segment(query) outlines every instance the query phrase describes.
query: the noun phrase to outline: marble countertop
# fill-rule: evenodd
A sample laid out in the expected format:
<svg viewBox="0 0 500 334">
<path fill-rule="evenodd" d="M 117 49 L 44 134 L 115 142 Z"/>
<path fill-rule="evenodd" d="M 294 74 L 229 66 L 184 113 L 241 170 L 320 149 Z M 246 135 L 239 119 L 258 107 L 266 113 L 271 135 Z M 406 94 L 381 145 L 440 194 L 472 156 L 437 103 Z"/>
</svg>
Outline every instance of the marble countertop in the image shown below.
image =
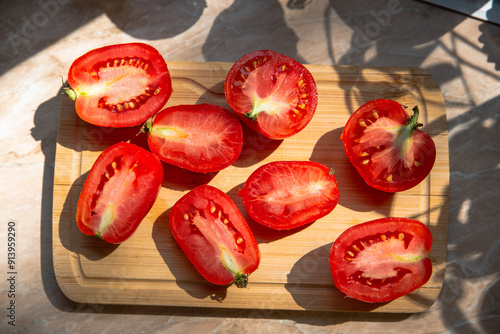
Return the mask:
<svg viewBox="0 0 500 334">
<path fill-rule="evenodd" d="M 92 331 L 102 333 L 360 333 L 412 332 L 427 333 L 498 333 L 500 329 L 500 245 L 499 230 L 500 204 L 500 26 L 479 20 L 420 1 L 404 0 L 345 1 L 337 0 L 258 0 L 254 1 L 206 0 L 160 1 L 150 4 L 145 1 L 106 1 L 33 0 L 10 2 L 2 6 L 0 68 L 0 143 L 0 228 L 2 240 L 0 274 L 1 310 L 0 333 L 75 333 Z M 445 279 L 439 299 L 426 312 L 415 314 L 330 313 L 302 311 L 272 311 L 260 312 L 198 308 L 91 305 L 75 303 L 64 296 L 55 279 L 52 262 L 52 200 L 55 152 L 62 83 L 73 60 L 90 49 L 105 45 L 134 41 L 146 42 L 157 48 L 167 61 L 236 61 L 242 54 L 258 49 L 273 49 L 305 63 L 368 66 L 409 66 L 422 68 L 430 72 L 441 87 L 445 101 L 448 124 L 450 176 L 449 199 L 449 239 Z M 9 227 L 15 227 L 16 280 L 12 286 L 9 281 L 7 234 Z M 10 290 L 15 292 L 15 327 L 9 324 Z M 500 2 L 494 1 L 491 11 L 500 11 Z"/>
</svg>

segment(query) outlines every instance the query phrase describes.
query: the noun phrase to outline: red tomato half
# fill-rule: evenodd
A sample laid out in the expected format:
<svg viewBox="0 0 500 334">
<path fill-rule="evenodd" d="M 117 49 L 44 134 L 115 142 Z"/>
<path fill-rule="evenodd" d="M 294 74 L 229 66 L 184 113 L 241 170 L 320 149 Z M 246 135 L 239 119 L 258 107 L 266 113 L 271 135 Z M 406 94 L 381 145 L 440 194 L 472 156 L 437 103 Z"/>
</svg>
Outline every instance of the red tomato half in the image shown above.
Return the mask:
<svg viewBox="0 0 500 334">
<path fill-rule="evenodd" d="M 325 216 L 335 208 L 339 200 L 339 192 L 335 176 L 329 168 L 319 163 L 311 161 L 276 161 L 264 165 L 255 170 L 249 177 L 240 193 L 247 211 L 252 218 L 259 223 L 268 227 L 279 230 L 287 230 L 307 224 Z"/>
<path fill-rule="evenodd" d="M 202 185 L 195 188 L 179 199 L 171 209 L 169 223 L 174 237 L 188 258 L 203 277 L 210 282 L 219 285 L 225 285 L 234 281 L 239 288 L 247 285 L 247 276 L 258 268 L 260 261 L 260 250 L 253 234 L 237 207 L 227 194 L 210 185 Z"/>
<path fill-rule="evenodd" d="M 78 114 L 82 119 L 94 125 L 106 127 L 127 127 L 139 125 L 157 113 L 166 103 L 172 92 L 171 78 L 164 59 L 154 47 L 141 43 L 129 43 L 112 45 L 92 50 L 83 55 L 75 60 L 69 69 L 68 80 L 70 88 L 65 91 L 75 102 L 75 107 Z"/>
<path fill-rule="evenodd" d="M 333 244 L 329 260 L 334 283 L 338 289 L 350 297 L 367 302 L 386 302 L 400 297 L 414 291 L 422 286 L 430 279 L 432 272 L 432 264 L 428 256 L 432 245 L 432 236 L 430 230 L 422 223 L 413 219 L 389 217 L 371 221 L 352 226 L 341 234 Z"/>
<path fill-rule="evenodd" d="M 436 156 L 436 148 L 432 139 L 425 133 L 417 128 L 423 125 L 417 122 L 419 114 L 417 106 L 413 109 L 414 115 L 410 117 L 405 108 L 397 102 L 391 100 L 379 99 L 364 104 L 351 115 L 341 135 L 347 157 L 368 185 L 376 189 L 388 192 L 397 192 L 406 190 L 415 186 L 425 179 L 430 172 L 434 164 Z"/>
<path fill-rule="evenodd" d="M 182 168 L 197 172 L 212 172 L 219 171 L 233 164 L 238 158 L 241 152 L 243 143 L 243 134 L 241 125 L 237 117 L 224 108 L 208 104 L 200 104 L 196 105 L 184 105 L 167 108 L 158 113 L 150 126 L 149 132 L 148 143 L 151 150 L 164 161 Z"/>
<path fill-rule="evenodd" d="M 318 97 L 316 84 L 312 75 L 303 65 L 293 59 L 269 50 L 261 50 L 252 52 L 240 58 L 231 68 L 225 80 L 225 96 L 230 106 L 241 119 L 254 130 L 269 138 L 276 139 L 281 139 L 292 136 L 302 130 L 311 120 L 316 110 Z"/>
<path fill-rule="evenodd" d="M 161 189 L 164 174 L 161 161 L 150 152 L 133 144 L 122 142 L 113 145 L 101 153 L 92 167 L 86 180 L 78 202 L 77 211 L 77 223 L 79 228 L 84 234 L 97 236 L 111 243 L 121 243 L 131 236 L 153 205 Z"/>
</svg>

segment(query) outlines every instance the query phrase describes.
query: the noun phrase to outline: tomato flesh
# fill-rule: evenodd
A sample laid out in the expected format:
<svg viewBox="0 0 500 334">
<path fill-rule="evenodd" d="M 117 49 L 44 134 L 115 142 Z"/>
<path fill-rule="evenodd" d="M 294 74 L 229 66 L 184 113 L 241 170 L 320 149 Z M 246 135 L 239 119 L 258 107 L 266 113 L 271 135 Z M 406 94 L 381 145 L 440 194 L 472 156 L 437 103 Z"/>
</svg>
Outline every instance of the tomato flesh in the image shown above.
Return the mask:
<svg viewBox="0 0 500 334">
<path fill-rule="evenodd" d="M 107 46 L 90 51 L 75 60 L 69 69 L 68 78 L 68 83 L 70 87 L 67 91 L 75 101 L 75 108 L 79 116 L 84 120 L 94 125 L 106 127 L 129 127 L 141 124 L 158 112 L 166 104 L 172 92 L 171 78 L 165 61 L 156 49 L 149 45 L 142 43 L 126 43 Z"/>
<path fill-rule="evenodd" d="M 121 243 L 130 237 L 153 206 L 161 188 L 163 180 L 163 168 L 160 160 L 151 153 L 133 144 L 122 142 L 110 147 L 100 154 L 90 171 L 79 198 L 77 209 L 77 223 L 79 228 L 84 234 L 96 236 L 112 243 Z"/>
<path fill-rule="evenodd" d="M 189 105 L 176 106 L 164 109 L 155 116 L 149 132 L 148 142 L 150 149 L 164 161 L 182 168 L 197 172 L 214 172 L 219 171 L 233 164 L 238 158 L 241 152 L 243 143 L 243 132 L 239 120 L 227 110 L 219 106 L 207 104 Z"/>
<path fill-rule="evenodd" d="M 225 81 L 225 96 L 230 106 L 240 118 L 251 128 L 265 136 L 272 139 L 281 139 L 289 137 L 301 131 L 311 121 L 317 106 L 317 88 L 313 76 L 303 65 L 293 59 L 270 50 L 259 50 L 245 55 L 235 62 L 228 74 Z"/>
<path fill-rule="evenodd" d="M 276 161 L 261 166 L 250 175 L 239 195 L 242 197 L 245 207 L 250 216 L 259 223 L 273 229 L 286 230 L 298 227 L 312 222 L 325 216 L 333 210 L 339 201 L 339 192 L 335 176 L 328 167 L 314 161 Z"/>
<path fill-rule="evenodd" d="M 352 164 L 368 185 L 376 189 L 388 192 L 398 192 L 412 188 L 424 180 L 430 172 L 434 164 L 436 156 L 436 148 L 432 139 L 424 132 L 417 128 L 422 125 L 417 123 L 418 109 L 414 109 L 415 113 L 411 118 L 405 108 L 397 102 L 390 100 L 380 99 L 366 103 L 353 113 L 347 122 L 341 137 L 343 142 L 346 154 Z"/>
<path fill-rule="evenodd" d="M 367 302 L 386 302 L 400 297 L 414 291 L 422 286 L 430 279 L 432 272 L 432 265 L 429 254 L 432 243 L 432 235 L 429 229 L 419 221 L 407 218 L 388 217 L 375 220 L 355 225 L 342 233 L 333 244 L 329 258 L 332 275 L 336 287 L 350 297 Z"/>
<path fill-rule="evenodd" d="M 190 261 L 204 278 L 214 284 L 223 285 L 229 284 L 234 281 L 238 287 L 246 286 L 247 276 L 258 268 L 260 261 L 260 250 L 253 234 L 237 207 L 228 195 L 213 186 L 207 185 L 202 185 L 193 189 L 178 200 L 171 209 L 169 221 L 173 236 Z"/>
</svg>

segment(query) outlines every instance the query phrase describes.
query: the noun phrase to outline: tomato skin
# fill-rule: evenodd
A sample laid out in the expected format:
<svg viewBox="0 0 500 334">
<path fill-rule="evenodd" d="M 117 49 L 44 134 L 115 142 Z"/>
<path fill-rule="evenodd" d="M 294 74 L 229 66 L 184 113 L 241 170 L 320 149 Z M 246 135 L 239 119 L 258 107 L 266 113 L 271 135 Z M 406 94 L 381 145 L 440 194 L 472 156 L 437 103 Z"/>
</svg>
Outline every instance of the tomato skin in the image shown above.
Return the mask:
<svg viewBox="0 0 500 334">
<path fill-rule="evenodd" d="M 150 45 L 142 43 L 127 43 L 123 44 L 117 44 L 91 50 L 78 58 L 71 65 L 68 75 L 68 83 L 70 87 L 67 91 L 74 101 L 77 114 L 84 120 L 95 125 L 105 127 L 131 127 L 141 124 L 154 115 L 165 105 L 172 93 L 171 77 L 164 59 L 158 51 Z"/>
<path fill-rule="evenodd" d="M 407 190 L 416 186 L 428 176 L 434 164 L 436 156 L 436 147 L 430 136 L 417 128 L 422 125 L 417 123 L 418 111 L 411 118 L 403 106 L 395 101 L 384 99 L 378 99 L 366 103 L 357 109 L 350 117 L 345 126 L 341 137 L 347 157 L 366 183 L 373 188 L 387 192 L 398 192 Z"/>
<path fill-rule="evenodd" d="M 430 279 L 432 272 L 432 263 L 428 256 L 432 245 L 432 235 L 429 229 L 421 222 L 408 218 L 388 217 L 354 225 L 343 232 L 336 240 L 332 246 L 329 260 L 334 283 L 338 289 L 350 297 L 367 302 L 386 302 L 400 297 L 414 291 L 424 285 Z"/>
<path fill-rule="evenodd" d="M 241 125 L 237 117 L 227 110 L 219 106 L 208 104 L 200 104 L 196 105 L 183 105 L 170 107 L 161 111 L 154 117 L 148 138 L 148 144 L 152 152 L 156 154 L 163 161 L 191 171 L 203 173 L 219 171 L 233 164 L 240 155 L 243 143 L 243 133 Z"/>
<path fill-rule="evenodd" d="M 246 286 L 246 277 L 258 268 L 260 261 L 260 251 L 256 240 L 253 234 L 238 208 L 228 195 L 213 186 L 207 185 L 202 185 L 193 189 L 178 200 L 171 209 L 169 223 L 173 236 L 190 261 L 204 278 L 213 284 L 226 285 L 234 281 L 240 288 Z M 244 280 L 240 286 L 240 279 Z"/>
<path fill-rule="evenodd" d="M 313 161 L 274 161 L 261 166 L 250 175 L 243 188 L 239 193 L 250 216 L 259 223 L 268 227 L 279 230 L 288 230 L 311 223 L 329 214 L 336 206 L 339 200 L 339 192 L 335 176 L 327 166 Z"/>
<path fill-rule="evenodd" d="M 121 243 L 130 237 L 150 210 L 154 203 L 160 191 L 164 176 L 162 163 L 158 158 L 148 151 L 134 144 L 120 142 L 109 147 L 100 154 L 91 169 L 85 182 L 79 198 L 77 209 L 77 224 L 81 232 L 88 235 L 96 236 L 110 243 Z"/>
<path fill-rule="evenodd" d="M 248 53 L 236 61 L 226 76 L 224 88 L 227 101 L 238 117 L 251 128 L 266 137 L 277 140 L 286 138 L 296 134 L 306 127 L 311 120 L 316 110 L 318 99 L 317 87 L 312 74 L 301 64 L 293 59 L 270 50 L 259 50 Z"/>
</svg>

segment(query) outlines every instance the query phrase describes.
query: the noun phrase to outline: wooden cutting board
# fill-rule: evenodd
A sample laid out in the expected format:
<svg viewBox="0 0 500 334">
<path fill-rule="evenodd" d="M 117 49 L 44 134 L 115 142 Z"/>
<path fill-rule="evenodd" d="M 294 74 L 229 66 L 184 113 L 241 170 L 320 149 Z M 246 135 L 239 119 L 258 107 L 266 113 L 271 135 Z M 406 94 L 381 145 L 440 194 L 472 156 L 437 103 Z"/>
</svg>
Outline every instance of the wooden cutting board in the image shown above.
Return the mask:
<svg viewBox="0 0 500 334">
<path fill-rule="evenodd" d="M 142 146 L 146 144 L 144 135 L 137 135 L 139 127 L 123 129 L 98 128 L 83 121 L 76 114 L 73 103 L 65 96 L 62 101 L 56 151 L 53 203 L 53 254 L 55 274 L 61 289 L 72 300 L 84 303 L 185 306 L 190 307 L 244 308 L 267 313 L 273 310 L 305 310 L 409 313 L 426 310 L 437 298 L 443 283 L 447 249 L 449 174 L 447 125 L 443 98 L 439 87 L 430 74 L 418 68 L 373 68 L 323 65 L 307 65 L 318 85 L 319 103 L 315 116 L 306 128 L 296 136 L 280 141 L 269 140 L 244 127 L 244 146 L 241 156 L 234 165 L 218 173 L 204 174 L 193 173 L 165 164 L 165 179 L 158 200 L 131 239 L 117 246 L 80 233 L 75 221 L 77 201 L 89 170 L 100 153 L 114 143 L 128 140 Z M 347 298 L 333 285 L 328 260 L 330 247 L 339 234 L 349 227 L 362 222 L 386 216 L 410 217 L 422 221 L 431 229 L 434 241 L 430 256 L 433 264 L 433 274 L 429 282 L 417 291 L 388 303 L 370 304 Z M 437 147 L 437 158 L 430 176 L 418 186 L 402 193 L 388 194 L 369 188 L 358 175 L 345 156 L 340 136 L 348 117 L 362 104 L 376 98 L 389 98 L 409 106 L 419 105 L 423 130 L 431 135 Z M 205 281 L 197 272 L 175 242 L 168 226 L 169 210 L 179 197 L 201 183 L 208 183 L 224 191 L 235 201 L 254 232 L 262 254 L 261 266 L 249 277 L 248 288 L 240 289 L 233 286 L 215 286 Z M 313 160 L 334 168 L 340 191 L 340 203 L 329 215 L 303 228 L 286 232 L 273 231 L 252 221 L 237 194 L 247 178 L 258 166 L 275 160 Z M 210 103 L 229 108 L 224 97 L 223 82 L 232 63 L 188 62 L 169 62 L 174 91 L 167 105 Z"/>
</svg>

